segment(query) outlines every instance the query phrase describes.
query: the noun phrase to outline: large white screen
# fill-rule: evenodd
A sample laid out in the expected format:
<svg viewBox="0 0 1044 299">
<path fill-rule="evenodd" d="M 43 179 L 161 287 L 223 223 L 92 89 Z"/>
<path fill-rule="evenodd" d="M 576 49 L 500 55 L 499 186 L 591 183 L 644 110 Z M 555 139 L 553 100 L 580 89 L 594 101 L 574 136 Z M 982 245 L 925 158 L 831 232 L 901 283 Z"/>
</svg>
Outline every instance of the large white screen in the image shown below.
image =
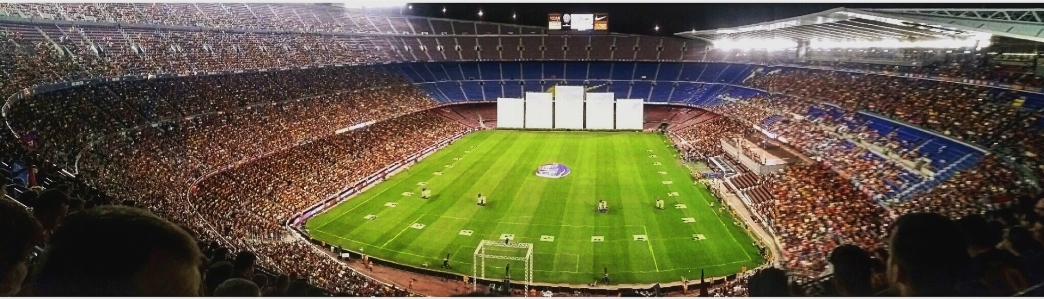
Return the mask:
<svg viewBox="0 0 1044 299">
<path fill-rule="evenodd" d="M 525 100 L 526 101 L 525 110 L 525 128 L 544 129 L 551 129 L 553 124 L 552 97 L 552 93 L 545 93 L 527 92 Z"/>
<path fill-rule="evenodd" d="M 616 105 L 616 129 L 629 130 L 639 130 L 643 129 L 644 115 L 643 99 L 618 99 Z"/>
<path fill-rule="evenodd" d="M 584 125 L 584 87 L 580 86 L 555 86 L 555 120 L 554 127 L 561 129 L 583 129 Z"/>
<path fill-rule="evenodd" d="M 513 98 L 498 98 L 497 103 L 497 128 L 524 128 L 524 108 L 525 103 L 523 99 Z"/>
<path fill-rule="evenodd" d="M 586 93 L 586 128 L 594 130 L 603 130 L 614 129 L 614 116 L 615 112 L 614 97 L 614 93 Z"/>
</svg>

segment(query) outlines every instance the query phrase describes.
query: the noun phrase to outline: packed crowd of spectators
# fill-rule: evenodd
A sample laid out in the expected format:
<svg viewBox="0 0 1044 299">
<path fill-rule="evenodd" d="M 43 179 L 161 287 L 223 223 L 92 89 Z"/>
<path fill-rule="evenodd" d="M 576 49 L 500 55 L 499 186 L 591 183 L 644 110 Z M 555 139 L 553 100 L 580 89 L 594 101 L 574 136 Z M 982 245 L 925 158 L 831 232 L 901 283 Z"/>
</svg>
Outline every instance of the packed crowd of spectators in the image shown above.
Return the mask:
<svg viewBox="0 0 1044 299">
<path fill-rule="evenodd" d="M 778 72 L 759 75 L 746 82 L 749 86 L 815 101 L 834 103 L 850 111 L 865 110 L 885 115 L 925 128 L 935 130 L 964 141 L 992 147 L 1014 141 L 1011 131 L 1030 130 L 1039 118 L 1039 113 L 1023 110 L 1014 104 L 1018 98 L 1017 94 L 978 86 L 928 80 L 821 70 L 793 69 L 784 69 Z"/>
<path fill-rule="evenodd" d="M 140 23 L 232 29 L 262 29 L 266 30 L 380 33 L 383 26 L 378 26 L 368 21 L 362 10 L 330 5 L 305 5 L 254 3 L 249 4 L 239 3 L 5 3 L 0 6 L 0 10 L 8 15 L 32 18 L 44 18 L 88 21 L 130 23 Z M 372 15 L 378 23 L 385 20 Z M 397 18 L 396 22 L 404 22 Z M 409 27 L 400 25 L 396 27 Z"/>
<path fill-rule="evenodd" d="M 887 247 L 861 248 L 859 243 L 851 243 L 833 247 L 823 260 L 831 265 L 832 276 L 817 282 L 800 285 L 789 284 L 788 276 L 794 270 L 766 269 L 749 277 L 748 289 L 751 296 L 867 296 L 880 295 L 921 296 L 1010 296 L 1025 290 L 1031 292 L 1023 296 L 1039 296 L 1042 290 L 1029 288 L 1044 281 L 1044 201 L 1031 197 L 1023 197 L 1013 201 L 1009 207 L 984 213 L 974 213 L 952 218 L 938 213 L 914 212 L 905 213 L 884 225 L 882 243 L 887 243 Z"/>
<path fill-rule="evenodd" d="M 849 243 L 856 244 L 866 249 L 872 249 L 878 245 L 878 238 L 887 233 L 888 228 L 884 220 L 887 214 L 885 210 L 872 202 L 868 196 L 858 190 L 848 181 L 835 172 L 824 162 L 812 165 L 792 165 L 782 172 L 773 174 L 766 183 L 771 189 L 775 201 L 768 202 L 768 218 L 776 235 L 780 239 L 784 257 L 788 262 L 787 268 L 809 276 L 815 275 L 826 268 L 826 255 L 836 244 Z"/>
<path fill-rule="evenodd" d="M 720 139 L 750 134 L 755 131 L 751 126 L 743 124 L 727 117 L 719 117 L 686 127 L 678 129 L 672 129 L 670 136 L 685 160 L 704 160 L 710 157 L 721 155 L 724 153 L 721 148 Z"/>
<path fill-rule="evenodd" d="M 187 130 L 181 123 L 186 118 L 198 125 L 235 123 L 239 125 L 234 133 L 255 135 L 272 134 L 271 138 L 297 140 L 304 134 L 321 134 L 364 121 L 369 117 L 382 116 L 430 107 L 431 102 L 422 91 L 404 86 L 405 80 L 367 67 L 345 67 L 260 73 L 219 75 L 149 80 L 122 81 L 80 86 L 37 95 L 17 102 L 11 108 L 12 127 L 17 131 L 31 133 L 38 137 L 34 142 L 39 151 L 54 154 L 54 161 L 70 166 L 76 156 L 94 137 L 161 123 L 164 130 Z M 296 126 L 291 132 L 247 130 L 252 125 L 269 125 L 289 129 Z M 199 131 L 201 140 L 233 133 L 217 131 Z M 220 150 L 253 152 L 245 148 L 226 148 Z M 317 105 L 302 105 L 296 101 L 304 101 Z"/>
<path fill-rule="evenodd" d="M 234 218 L 235 224 L 223 222 L 228 215 L 204 213 L 222 207 L 241 206 L 229 201 L 212 202 L 215 198 L 196 204 L 185 201 L 185 195 L 194 180 L 225 167 L 297 146 L 330 145 L 332 141 L 325 139 L 339 129 L 370 121 L 378 122 L 373 128 L 336 136 L 356 136 L 362 132 L 376 132 L 357 143 L 340 147 L 344 154 L 356 156 L 351 162 L 367 164 L 341 167 L 345 182 L 431 143 L 449 130 L 461 131 L 461 125 L 426 114 L 397 117 L 435 105 L 428 96 L 402 79 L 363 67 L 176 78 L 172 79 L 113 82 L 77 87 L 39 95 L 22 101 L 13 110 L 19 112 L 15 126 L 31 127 L 35 145 L 28 153 L 50 161 L 57 155 L 71 162 L 90 134 L 66 135 L 86 127 L 110 134 L 84 150 L 79 165 L 84 190 L 102 190 L 106 200 L 88 200 L 84 206 L 91 207 L 125 201 L 135 203 L 200 235 L 228 246 L 256 253 L 259 264 L 297 277 L 323 289 L 346 295 L 402 295 L 406 293 L 371 280 L 326 257 L 311 245 L 289 237 L 272 217 Z M 252 213 L 288 215 L 292 211 L 323 199 L 323 192 L 342 182 L 315 180 L 323 184 L 295 191 L 299 195 L 270 202 Z M 268 190 L 294 187 L 272 180 Z M 4 146 L 25 151 L 16 142 L 4 142 Z M 17 196 L 32 206 L 33 200 L 29 195 Z M 320 266 L 329 271 L 319 272 L 311 271 Z M 266 222 L 247 221 L 263 218 Z"/>
</svg>

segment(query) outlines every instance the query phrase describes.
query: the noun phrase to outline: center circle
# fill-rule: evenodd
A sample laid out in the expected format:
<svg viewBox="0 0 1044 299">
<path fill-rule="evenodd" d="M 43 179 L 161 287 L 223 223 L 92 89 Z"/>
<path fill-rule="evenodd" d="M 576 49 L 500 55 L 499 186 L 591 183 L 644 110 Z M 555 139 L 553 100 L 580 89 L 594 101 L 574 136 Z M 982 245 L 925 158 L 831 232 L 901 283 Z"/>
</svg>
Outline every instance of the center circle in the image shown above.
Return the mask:
<svg viewBox="0 0 1044 299">
<path fill-rule="evenodd" d="M 570 169 L 562 164 L 556 163 L 542 164 L 537 170 L 535 174 L 540 177 L 549 178 L 560 178 L 565 176 L 570 173 Z"/>
</svg>

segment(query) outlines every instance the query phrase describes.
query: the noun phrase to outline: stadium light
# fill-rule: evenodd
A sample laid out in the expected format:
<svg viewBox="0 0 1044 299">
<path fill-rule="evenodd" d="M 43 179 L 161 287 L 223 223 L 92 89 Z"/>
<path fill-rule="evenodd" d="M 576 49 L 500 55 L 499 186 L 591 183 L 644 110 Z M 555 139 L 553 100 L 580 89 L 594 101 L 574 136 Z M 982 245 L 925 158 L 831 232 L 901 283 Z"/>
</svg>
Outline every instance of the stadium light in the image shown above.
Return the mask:
<svg viewBox="0 0 1044 299">
<path fill-rule="evenodd" d="M 659 26 L 657 24 L 654 28 L 655 31 L 658 31 L 659 30 Z"/>
<path fill-rule="evenodd" d="M 798 45 L 796 41 L 789 39 L 776 38 L 774 39 L 750 39 L 728 40 L 718 40 L 713 42 L 713 48 L 725 50 L 742 50 L 763 49 L 772 51 L 790 49 L 796 48 Z"/>
<path fill-rule="evenodd" d="M 897 39 L 877 40 L 834 40 L 814 39 L 809 42 L 809 47 L 818 49 L 823 48 L 837 49 L 860 48 L 931 48 L 944 49 L 967 48 L 983 48 L 987 47 L 991 44 L 990 39 L 992 36 L 988 34 L 982 34 L 963 39 L 950 38 L 946 39 L 919 40 L 915 41 L 901 41 Z"/>
<path fill-rule="evenodd" d="M 447 10 L 444 6 L 441 11 L 445 14 Z"/>
<path fill-rule="evenodd" d="M 512 15 L 512 19 L 516 19 L 516 14 L 513 13 Z"/>
</svg>

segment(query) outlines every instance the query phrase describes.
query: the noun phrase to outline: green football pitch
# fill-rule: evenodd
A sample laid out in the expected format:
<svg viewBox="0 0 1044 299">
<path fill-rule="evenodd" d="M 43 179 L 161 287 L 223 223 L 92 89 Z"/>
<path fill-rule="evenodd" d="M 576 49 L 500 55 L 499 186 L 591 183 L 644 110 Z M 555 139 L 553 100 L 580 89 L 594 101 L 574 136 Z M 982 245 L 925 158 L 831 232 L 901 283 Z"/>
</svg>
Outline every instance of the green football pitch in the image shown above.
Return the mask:
<svg viewBox="0 0 1044 299">
<path fill-rule="evenodd" d="M 719 212 L 716 201 L 706 187 L 693 181 L 662 134 L 625 132 L 545 132 L 497 130 L 472 133 L 383 182 L 306 222 L 311 236 L 354 251 L 416 267 L 440 268 L 446 255 L 450 255 L 450 272 L 471 276 L 474 252 L 481 240 L 502 240 L 503 235 L 513 235 L 513 242 L 533 243 L 534 282 L 577 284 L 589 284 L 599 279 L 607 267 L 613 284 L 662 283 L 698 278 L 702 269 L 709 278 L 737 273 L 742 267 L 753 268 L 763 263 L 751 237 L 728 212 Z M 523 279 L 523 263 L 516 261 L 486 259 L 486 278 L 502 278 L 508 263 L 514 280 Z M 562 178 L 545 178 L 534 175 L 541 165 L 560 162 L 572 171 Z M 486 254 L 522 256 L 521 250 L 491 248 Z M 598 199 L 607 200 L 610 212 L 604 214 L 596 211 Z M 422 185 L 434 191 L 430 200 L 419 198 Z M 475 205 L 479 192 L 488 197 L 486 206 Z M 657 196 L 665 200 L 665 210 L 654 209 Z"/>
</svg>

